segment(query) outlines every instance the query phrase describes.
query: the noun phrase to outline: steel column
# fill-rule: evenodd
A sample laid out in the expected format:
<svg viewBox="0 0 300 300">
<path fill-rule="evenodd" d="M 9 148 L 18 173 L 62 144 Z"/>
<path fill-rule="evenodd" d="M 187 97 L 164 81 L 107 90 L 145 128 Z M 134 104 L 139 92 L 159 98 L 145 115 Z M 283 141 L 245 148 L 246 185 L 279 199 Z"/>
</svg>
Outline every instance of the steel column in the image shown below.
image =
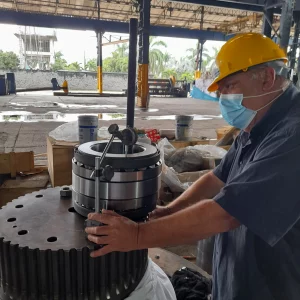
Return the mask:
<svg viewBox="0 0 300 300">
<path fill-rule="evenodd" d="M 200 40 L 199 38 L 198 43 L 198 49 L 196 62 L 196 66 L 195 79 L 200 78 L 201 76 L 202 63 L 203 57 L 203 48 L 205 41 L 206 40 Z M 203 30 L 204 16 L 204 6 L 202 6 L 201 9 L 200 29 L 201 30 Z M 199 48 L 200 46 L 200 50 Z"/>
<path fill-rule="evenodd" d="M 293 72 L 295 67 L 296 57 L 296 53 L 299 43 L 300 25 L 300 13 L 298 12 L 296 13 L 294 13 L 294 17 L 295 25 L 293 43 L 291 48 L 290 57 L 290 68 L 292 71 Z"/>
<path fill-rule="evenodd" d="M 150 20 L 150 12 L 151 0 L 140 0 L 140 15 L 138 32 L 139 36 L 139 55 L 138 64 L 139 62 L 138 71 L 138 77 L 137 106 L 141 108 L 147 108 L 149 104 L 149 87 L 148 83 L 149 65 L 149 42 Z"/>
<path fill-rule="evenodd" d="M 204 43 L 207 41 L 200 41 L 201 46 L 199 60 L 199 67 L 200 73 L 202 69 L 203 55 L 203 51 Z"/>
<path fill-rule="evenodd" d="M 101 30 L 99 30 L 95 33 L 97 33 L 97 88 L 100 94 L 103 93 L 103 82 L 102 63 L 102 34 Z M 100 0 L 97 0 L 98 19 L 100 22 Z"/>
<path fill-rule="evenodd" d="M 293 14 L 294 4 L 294 0 L 285 0 L 282 7 L 282 11 L 280 21 L 280 39 L 279 44 L 282 49 L 286 52 L 287 52 L 287 48 L 289 44 L 290 32 L 290 30 L 292 26 Z"/>
<path fill-rule="evenodd" d="M 129 30 L 130 34 L 129 39 L 129 49 L 128 72 L 128 76 L 127 99 L 127 127 L 133 128 L 134 126 L 134 117 L 135 101 L 136 79 L 136 64 L 137 48 L 137 44 L 138 20 L 134 18 L 131 18 L 130 21 Z"/>
<path fill-rule="evenodd" d="M 268 8 L 268 9 L 266 8 L 270 6 L 273 4 L 273 0 L 266 0 L 265 3 L 265 7 L 263 20 L 262 33 L 268 37 L 271 37 L 272 29 L 271 24 L 270 26 L 269 21 L 272 25 L 273 21 L 274 11 L 274 7 Z"/>
<path fill-rule="evenodd" d="M 102 62 L 102 32 L 100 31 L 98 32 L 97 33 L 97 86 L 99 93 L 103 93 L 103 79 Z"/>
</svg>

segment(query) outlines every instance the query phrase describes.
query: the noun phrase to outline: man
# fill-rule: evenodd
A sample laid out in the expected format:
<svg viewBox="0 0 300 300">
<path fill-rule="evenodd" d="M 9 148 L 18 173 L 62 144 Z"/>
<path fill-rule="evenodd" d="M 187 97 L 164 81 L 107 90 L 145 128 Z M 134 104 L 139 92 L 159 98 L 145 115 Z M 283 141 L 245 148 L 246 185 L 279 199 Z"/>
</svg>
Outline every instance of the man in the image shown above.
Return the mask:
<svg viewBox="0 0 300 300">
<path fill-rule="evenodd" d="M 213 171 L 201 178 L 177 199 L 165 208 L 157 208 L 149 222 L 141 224 L 137 224 L 111 211 L 105 211 L 101 214 L 90 214 L 90 218 L 107 224 L 107 226 L 86 229 L 92 242 L 107 245 L 91 255 L 98 256 L 113 251 L 127 251 L 138 249 L 189 243 L 216 235 L 213 262 L 213 300 L 300 300 L 300 199 L 299 195 L 300 167 L 300 92 L 285 78 L 288 71 L 285 65 L 287 61 L 285 54 L 272 40 L 256 33 L 236 35 L 222 47 L 216 59 L 218 74 L 208 90 L 220 92 L 220 106 L 223 117 L 229 124 L 242 129 L 240 134 L 218 167 Z"/>
</svg>

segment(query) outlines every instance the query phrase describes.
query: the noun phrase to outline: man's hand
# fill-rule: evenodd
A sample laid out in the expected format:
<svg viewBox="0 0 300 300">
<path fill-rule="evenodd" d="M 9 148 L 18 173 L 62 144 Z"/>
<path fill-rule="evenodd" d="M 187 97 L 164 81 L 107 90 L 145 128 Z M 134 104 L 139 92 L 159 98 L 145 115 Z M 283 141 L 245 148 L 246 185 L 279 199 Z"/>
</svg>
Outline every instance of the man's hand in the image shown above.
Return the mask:
<svg viewBox="0 0 300 300">
<path fill-rule="evenodd" d="M 102 214 L 94 213 L 88 214 L 88 219 L 98 221 L 107 225 L 101 226 L 91 227 L 87 227 L 85 230 L 88 235 L 88 239 L 96 244 L 105 245 L 104 247 L 98 250 L 91 253 L 91 257 L 96 257 L 101 256 L 114 251 L 126 252 L 138 249 L 138 237 L 139 225 L 131 220 L 120 215 L 112 211 L 102 209 Z"/>
<path fill-rule="evenodd" d="M 172 214 L 172 212 L 170 208 L 166 206 L 156 206 L 156 209 L 149 214 L 149 216 L 150 220 L 157 219 Z"/>
</svg>

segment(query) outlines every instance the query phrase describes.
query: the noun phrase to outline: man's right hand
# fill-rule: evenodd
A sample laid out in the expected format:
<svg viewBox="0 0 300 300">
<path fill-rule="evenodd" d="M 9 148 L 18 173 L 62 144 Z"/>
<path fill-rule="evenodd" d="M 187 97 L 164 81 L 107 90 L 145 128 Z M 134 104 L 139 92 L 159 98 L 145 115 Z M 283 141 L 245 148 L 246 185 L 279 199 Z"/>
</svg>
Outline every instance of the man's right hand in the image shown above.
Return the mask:
<svg viewBox="0 0 300 300">
<path fill-rule="evenodd" d="M 170 208 L 166 206 L 156 206 L 156 209 L 149 214 L 150 221 L 151 220 L 152 220 L 167 216 L 172 214 L 172 212 Z"/>
</svg>

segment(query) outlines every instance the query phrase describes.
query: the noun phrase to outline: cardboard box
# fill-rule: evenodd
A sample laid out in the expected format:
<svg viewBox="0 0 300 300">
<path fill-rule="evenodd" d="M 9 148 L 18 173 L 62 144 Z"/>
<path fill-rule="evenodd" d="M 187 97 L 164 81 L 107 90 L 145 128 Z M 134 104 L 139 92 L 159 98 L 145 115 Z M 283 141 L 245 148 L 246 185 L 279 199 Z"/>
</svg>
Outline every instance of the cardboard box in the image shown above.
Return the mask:
<svg viewBox="0 0 300 300">
<path fill-rule="evenodd" d="M 48 136 L 47 139 L 47 148 L 48 166 L 48 170 L 50 177 L 51 183 L 53 187 L 65 185 L 72 185 L 72 159 L 74 155 L 74 147 L 79 143 L 69 142 L 58 141 Z"/>
</svg>

